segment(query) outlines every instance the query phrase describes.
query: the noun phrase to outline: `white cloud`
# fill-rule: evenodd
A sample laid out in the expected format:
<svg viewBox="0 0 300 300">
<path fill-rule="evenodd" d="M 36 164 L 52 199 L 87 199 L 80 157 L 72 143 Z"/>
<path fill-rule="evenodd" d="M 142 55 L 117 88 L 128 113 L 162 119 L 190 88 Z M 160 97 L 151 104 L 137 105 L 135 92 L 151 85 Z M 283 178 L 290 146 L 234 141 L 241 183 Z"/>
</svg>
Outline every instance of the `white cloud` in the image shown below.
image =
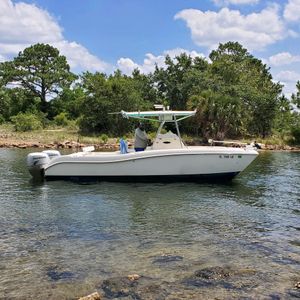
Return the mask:
<svg viewBox="0 0 300 300">
<path fill-rule="evenodd" d="M 228 41 L 238 41 L 249 50 L 262 50 L 267 46 L 285 38 L 287 35 L 291 35 L 293 33 L 286 30 L 286 27 L 278 12 L 280 6 L 273 5 L 264 9 L 258 13 L 252 13 L 247 15 L 243 15 L 237 10 L 231 10 L 227 8 L 222 8 L 219 12 L 209 11 L 204 12 L 196 9 L 186 9 L 181 11 L 175 15 L 175 19 L 181 19 L 185 21 L 190 29 L 194 42 L 198 45 L 208 47 L 211 49 L 216 47 L 220 42 L 224 43 Z"/>
<path fill-rule="evenodd" d="M 21 44 L 25 44 L 39 42 L 54 42 L 63 38 L 62 33 L 60 28 L 53 18 L 52 18 L 47 11 L 41 9 L 34 5 L 28 4 L 21 2 L 15 4 L 10 0 L 1 0 L 0 5 L 0 38 L 2 43 L 13 44 L 17 43 Z"/>
<path fill-rule="evenodd" d="M 288 21 L 299 21 L 300 19 L 300 0 L 289 0 L 286 6 L 285 5 L 284 14 L 284 18 Z"/>
<path fill-rule="evenodd" d="M 296 81 L 300 80 L 300 73 L 298 73 L 294 71 L 287 70 L 285 71 L 281 71 L 276 75 L 275 76 L 276 80 L 278 80 L 282 82 L 298 82 Z"/>
<path fill-rule="evenodd" d="M 110 70 L 111 67 L 105 62 L 100 60 L 95 56 L 89 53 L 87 49 L 81 45 L 75 42 L 69 42 L 64 40 L 52 44 L 60 50 L 61 54 L 65 55 L 71 68 L 79 68 L 84 70 L 86 69 L 92 71 L 101 71 L 101 72 Z"/>
<path fill-rule="evenodd" d="M 73 68 L 104 71 L 108 68 L 108 65 L 92 54 L 83 46 L 75 42 L 70 42 L 64 39 L 63 35 L 63 31 L 56 21 L 47 11 L 40 8 L 33 4 L 29 4 L 22 2 L 14 3 L 10 0 L 0 0 L 0 55 L 8 57 L 14 56 L 25 48 L 36 43 L 47 43 L 56 47 L 66 56 L 68 61 Z"/>
<path fill-rule="evenodd" d="M 236 5 L 254 4 L 256 4 L 261 0 L 212 0 L 215 4 L 215 5 L 219 6 Z"/>
<path fill-rule="evenodd" d="M 297 91 L 296 88 L 296 84 L 300 79 L 300 73 L 294 72 L 296 71 L 284 70 L 286 71 L 281 71 L 278 73 L 274 75 L 274 81 L 280 81 L 280 83 L 284 85 L 283 89 L 283 93 L 289 98 L 291 95 Z"/>
<path fill-rule="evenodd" d="M 130 75 L 134 69 L 140 69 L 140 66 L 133 61 L 132 59 L 128 58 L 121 58 L 117 61 L 117 65 L 120 70 L 124 73 Z"/>
<path fill-rule="evenodd" d="M 300 55 L 296 55 L 296 56 L 293 55 L 288 52 L 283 52 L 279 53 L 270 57 L 269 60 L 268 60 L 271 65 L 275 66 L 279 66 L 286 65 L 297 62 L 300 62 Z"/>
<path fill-rule="evenodd" d="M 2 55 L 0 53 L 0 62 L 2 62 L 6 61 L 6 58 Z"/>
<path fill-rule="evenodd" d="M 176 58 L 174 57 L 181 55 L 179 54 L 185 53 L 193 58 L 197 57 L 201 56 L 200 57 L 204 58 L 205 56 L 204 54 L 197 52 L 194 50 L 191 51 L 180 48 L 177 48 L 173 49 L 164 51 L 164 56 L 168 55 L 172 58 Z"/>
<path fill-rule="evenodd" d="M 138 64 L 131 59 L 129 58 L 120 58 L 117 63 L 118 68 L 124 73 L 130 75 L 134 69 L 138 68 L 141 72 L 146 74 L 154 71 L 156 65 L 159 67 L 164 67 L 165 65 L 165 57 L 168 55 L 173 59 L 182 53 L 185 53 L 193 58 L 198 57 L 196 56 L 204 57 L 204 55 L 195 51 L 191 51 L 180 48 L 177 48 L 173 49 L 164 51 L 162 55 L 160 55 L 156 56 L 151 53 L 147 53 L 143 62 L 143 64 Z"/>
</svg>

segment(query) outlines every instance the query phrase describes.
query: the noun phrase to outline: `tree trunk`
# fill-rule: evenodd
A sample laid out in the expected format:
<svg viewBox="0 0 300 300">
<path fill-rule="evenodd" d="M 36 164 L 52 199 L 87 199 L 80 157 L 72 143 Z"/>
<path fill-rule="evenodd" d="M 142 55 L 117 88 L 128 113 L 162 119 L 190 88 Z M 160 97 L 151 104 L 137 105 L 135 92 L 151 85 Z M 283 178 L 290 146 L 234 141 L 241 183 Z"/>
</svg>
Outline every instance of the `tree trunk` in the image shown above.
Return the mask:
<svg viewBox="0 0 300 300">
<path fill-rule="evenodd" d="M 41 110 L 43 113 L 47 113 L 47 109 L 48 107 L 46 99 L 46 87 L 44 83 L 44 81 L 42 78 L 41 94 Z"/>
</svg>

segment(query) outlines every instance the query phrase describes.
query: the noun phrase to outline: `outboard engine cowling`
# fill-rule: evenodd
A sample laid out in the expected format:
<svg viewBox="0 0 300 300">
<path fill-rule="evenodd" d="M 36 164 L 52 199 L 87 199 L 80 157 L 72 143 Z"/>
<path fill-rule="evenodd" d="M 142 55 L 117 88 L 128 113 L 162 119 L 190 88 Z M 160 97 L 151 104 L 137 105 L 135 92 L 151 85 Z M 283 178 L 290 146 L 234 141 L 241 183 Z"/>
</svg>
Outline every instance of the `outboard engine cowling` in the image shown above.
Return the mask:
<svg viewBox="0 0 300 300">
<path fill-rule="evenodd" d="M 37 152 L 33 153 L 29 153 L 27 157 L 27 166 L 30 173 L 34 178 L 42 178 L 43 176 L 43 172 L 44 168 L 50 161 L 50 159 L 47 153 L 40 152 Z"/>
<path fill-rule="evenodd" d="M 56 157 L 59 157 L 61 155 L 59 151 L 57 150 L 45 150 L 41 152 L 44 153 L 45 153 L 49 156 L 50 160 Z"/>
</svg>

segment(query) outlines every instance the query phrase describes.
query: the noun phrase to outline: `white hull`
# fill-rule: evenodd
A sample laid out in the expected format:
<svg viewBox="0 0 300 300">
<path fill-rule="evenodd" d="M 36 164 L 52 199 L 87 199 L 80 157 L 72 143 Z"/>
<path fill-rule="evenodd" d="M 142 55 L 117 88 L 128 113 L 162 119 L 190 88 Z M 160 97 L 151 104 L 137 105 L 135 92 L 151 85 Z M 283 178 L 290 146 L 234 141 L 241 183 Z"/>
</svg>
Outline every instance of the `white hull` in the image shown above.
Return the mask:
<svg viewBox="0 0 300 300">
<path fill-rule="evenodd" d="M 242 171 L 255 159 L 258 154 L 256 150 L 243 148 L 215 147 L 204 147 L 187 147 L 176 149 L 147 150 L 142 152 L 131 152 L 124 154 L 118 152 L 82 152 L 56 157 L 52 159 L 44 168 L 44 175 L 46 179 L 94 177 L 109 179 L 119 179 L 130 180 L 130 178 L 141 179 L 157 177 L 161 178 L 166 177 L 190 178 L 195 177 L 233 177 Z"/>
</svg>

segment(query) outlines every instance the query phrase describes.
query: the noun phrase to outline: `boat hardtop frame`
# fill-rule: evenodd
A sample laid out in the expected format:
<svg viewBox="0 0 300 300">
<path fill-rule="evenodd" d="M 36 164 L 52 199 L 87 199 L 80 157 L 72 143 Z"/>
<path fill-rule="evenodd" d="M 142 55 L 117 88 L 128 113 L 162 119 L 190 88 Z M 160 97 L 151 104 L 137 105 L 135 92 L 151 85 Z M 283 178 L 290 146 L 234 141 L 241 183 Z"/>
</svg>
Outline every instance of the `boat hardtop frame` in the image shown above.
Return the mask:
<svg viewBox="0 0 300 300">
<path fill-rule="evenodd" d="M 160 137 L 161 131 L 165 123 L 175 123 L 177 134 L 180 142 L 176 144 L 181 148 L 185 146 L 182 140 L 179 128 L 178 122 L 195 115 L 198 110 L 188 111 L 182 111 L 170 110 L 168 106 L 166 109 L 164 105 L 155 105 L 155 108 L 158 108 L 162 110 L 150 111 L 143 111 L 127 112 L 122 109 L 121 114 L 124 118 L 131 118 L 156 122 L 159 122 L 160 124 L 156 134 L 155 141 L 164 137 Z M 167 137 L 173 133 L 168 133 L 163 136 Z"/>
</svg>

